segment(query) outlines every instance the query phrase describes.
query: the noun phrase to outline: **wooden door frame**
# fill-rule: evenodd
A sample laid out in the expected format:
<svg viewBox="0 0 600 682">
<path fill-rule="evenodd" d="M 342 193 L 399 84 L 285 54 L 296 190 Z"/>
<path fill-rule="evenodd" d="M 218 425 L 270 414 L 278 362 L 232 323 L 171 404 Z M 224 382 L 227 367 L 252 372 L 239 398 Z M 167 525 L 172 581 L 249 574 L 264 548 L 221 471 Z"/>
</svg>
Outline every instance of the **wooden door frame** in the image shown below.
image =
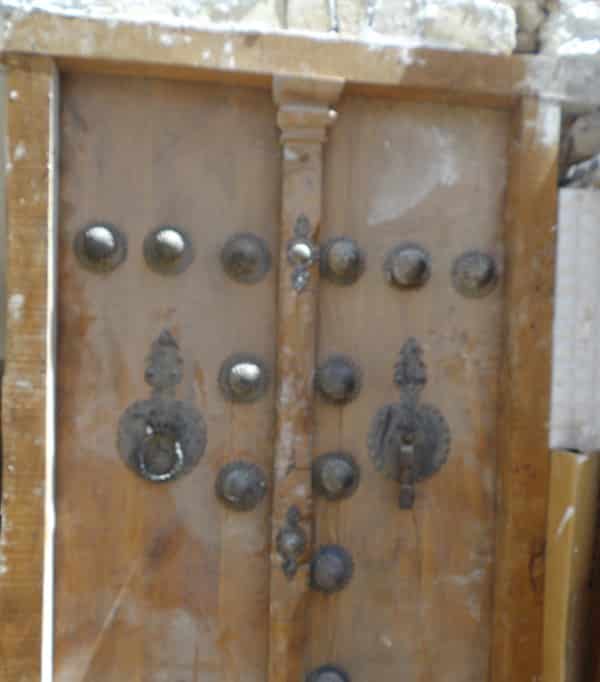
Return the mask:
<svg viewBox="0 0 600 682">
<path fill-rule="evenodd" d="M 561 107 L 600 105 L 600 90 L 588 87 L 592 80 L 600 81 L 600 65 L 593 60 L 510 57 L 387 46 L 372 47 L 350 40 L 325 41 L 307 36 L 140 26 L 38 13 L 8 13 L 10 21 L 3 43 L 3 60 L 8 72 L 8 162 L 7 166 L 8 276 L 7 360 L 2 401 L 3 457 L 2 537 L 0 547 L 0 676 L 7 682 L 51 680 L 52 565 L 54 430 L 54 329 L 58 122 L 58 87 L 60 72 L 83 71 L 230 83 L 269 89 L 274 77 L 293 76 L 311 80 L 344 79 L 344 93 L 500 109 L 512 114 L 506 201 L 506 291 L 501 388 L 496 567 L 491 682 L 530 682 L 541 677 L 545 545 L 550 466 L 547 432 L 550 383 L 554 244 Z M 552 99 L 543 99 L 545 89 L 552 93 Z"/>
</svg>

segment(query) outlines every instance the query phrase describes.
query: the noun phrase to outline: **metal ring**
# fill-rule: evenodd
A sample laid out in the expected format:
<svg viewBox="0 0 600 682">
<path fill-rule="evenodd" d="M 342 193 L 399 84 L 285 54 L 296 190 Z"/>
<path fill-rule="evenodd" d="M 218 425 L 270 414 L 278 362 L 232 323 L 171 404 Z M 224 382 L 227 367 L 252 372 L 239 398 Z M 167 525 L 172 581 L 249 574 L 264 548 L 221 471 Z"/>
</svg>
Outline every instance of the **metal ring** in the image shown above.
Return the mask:
<svg viewBox="0 0 600 682">
<path fill-rule="evenodd" d="M 185 462 L 184 454 L 180 444 L 177 442 L 174 448 L 175 460 L 170 470 L 161 474 L 156 474 L 149 471 L 146 465 L 146 459 L 144 455 L 144 442 L 139 447 L 136 453 L 138 464 L 138 473 L 144 478 L 152 482 L 167 482 L 176 478 L 183 470 Z"/>
</svg>

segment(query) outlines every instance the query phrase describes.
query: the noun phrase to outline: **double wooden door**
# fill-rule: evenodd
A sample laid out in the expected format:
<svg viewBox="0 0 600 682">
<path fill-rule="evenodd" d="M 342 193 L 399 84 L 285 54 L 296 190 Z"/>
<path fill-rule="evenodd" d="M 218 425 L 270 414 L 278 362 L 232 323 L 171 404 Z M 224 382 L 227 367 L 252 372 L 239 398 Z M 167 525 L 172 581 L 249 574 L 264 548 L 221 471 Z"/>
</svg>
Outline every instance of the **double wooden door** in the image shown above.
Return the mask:
<svg viewBox="0 0 600 682">
<path fill-rule="evenodd" d="M 299 682 L 309 675 L 310 682 L 480 682 L 490 676 L 499 470 L 499 399 L 505 284 L 503 207 L 506 188 L 509 121 L 507 112 L 341 94 L 340 84 L 281 81 L 271 91 L 223 85 L 75 74 L 63 77 L 61 101 L 57 469 L 54 643 L 56 682 Z"/>
</svg>

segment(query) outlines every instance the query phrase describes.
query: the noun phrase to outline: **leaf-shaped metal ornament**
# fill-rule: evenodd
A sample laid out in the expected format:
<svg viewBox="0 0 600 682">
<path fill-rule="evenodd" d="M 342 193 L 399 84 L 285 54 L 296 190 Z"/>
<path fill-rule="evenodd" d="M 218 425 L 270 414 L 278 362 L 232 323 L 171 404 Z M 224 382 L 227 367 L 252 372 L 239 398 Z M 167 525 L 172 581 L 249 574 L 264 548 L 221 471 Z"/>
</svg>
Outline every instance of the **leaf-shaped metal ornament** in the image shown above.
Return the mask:
<svg viewBox="0 0 600 682">
<path fill-rule="evenodd" d="M 117 444 L 120 455 L 126 464 L 140 476 L 152 482 L 164 482 L 171 481 L 191 471 L 196 465 L 204 453 L 207 441 L 205 421 L 199 411 L 192 405 L 175 399 L 176 386 L 183 380 L 183 360 L 174 337 L 165 329 L 153 343 L 146 361 L 145 380 L 153 389 L 150 399 L 135 402 L 125 411 L 119 422 Z"/>
<path fill-rule="evenodd" d="M 399 504 L 402 509 L 412 509 L 415 499 L 415 484 L 437 472 L 447 460 L 450 447 L 450 430 L 444 417 L 434 406 L 420 403 L 420 394 L 427 381 L 427 374 L 422 350 L 415 338 L 410 338 L 404 344 L 394 370 L 394 381 L 399 388 L 401 394 L 399 402 L 386 405 L 379 409 L 374 416 L 368 438 L 368 448 L 376 468 L 388 477 L 401 483 Z"/>
</svg>

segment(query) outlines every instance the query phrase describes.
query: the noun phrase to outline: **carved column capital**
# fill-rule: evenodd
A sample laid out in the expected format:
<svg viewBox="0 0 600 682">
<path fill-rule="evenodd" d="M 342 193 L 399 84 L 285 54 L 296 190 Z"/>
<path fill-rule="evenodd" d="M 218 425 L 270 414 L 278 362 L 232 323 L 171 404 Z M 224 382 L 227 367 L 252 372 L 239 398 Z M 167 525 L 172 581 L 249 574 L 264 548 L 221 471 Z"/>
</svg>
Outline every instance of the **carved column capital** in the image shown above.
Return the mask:
<svg viewBox="0 0 600 682">
<path fill-rule="evenodd" d="M 277 123 L 282 132 L 281 143 L 325 143 L 327 128 L 335 122 L 337 114 L 332 107 L 337 101 L 342 91 L 344 84 L 343 79 L 316 79 L 287 76 L 275 76 L 273 82 L 273 91 L 274 99 L 279 108 L 277 118 Z"/>
</svg>

